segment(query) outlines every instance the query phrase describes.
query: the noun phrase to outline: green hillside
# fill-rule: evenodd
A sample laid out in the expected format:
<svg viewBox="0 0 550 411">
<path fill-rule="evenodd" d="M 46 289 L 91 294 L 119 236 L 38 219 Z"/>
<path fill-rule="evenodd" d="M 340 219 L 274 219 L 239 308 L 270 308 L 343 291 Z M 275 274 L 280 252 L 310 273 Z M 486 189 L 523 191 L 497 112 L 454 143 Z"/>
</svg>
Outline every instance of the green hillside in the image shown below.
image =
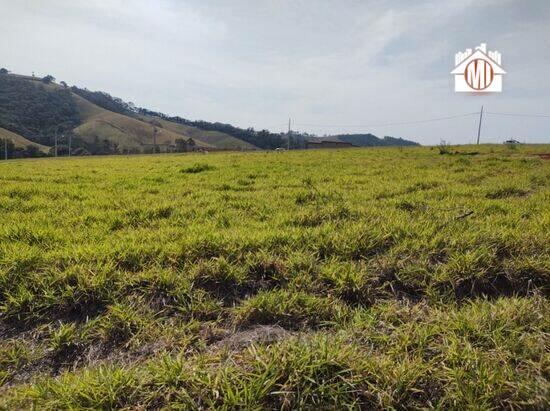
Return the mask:
<svg viewBox="0 0 550 411">
<path fill-rule="evenodd" d="M 175 145 L 175 140 L 179 138 L 186 138 L 187 136 L 161 127 L 155 126 L 149 122 L 141 120 L 103 109 L 95 105 L 75 94 L 72 95 L 75 100 L 83 123 L 74 129 L 74 133 L 84 141 L 88 143 L 93 143 L 99 141 L 107 140 L 116 144 L 119 150 L 124 151 L 141 148 L 145 146 L 149 146 L 153 144 L 153 136 L 155 128 L 156 130 L 156 142 L 160 145 Z M 211 149 L 218 148 L 213 145 L 203 142 L 200 138 L 200 130 L 195 140 L 200 147 Z"/>
<path fill-rule="evenodd" d="M 49 152 L 50 147 L 35 143 L 17 134 L 5 129 L 0 128 L 0 140 L 6 139 L 9 141 L 13 142 L 15 147 L 20 148 L 25 148 L 31 145 L 36 146 L 41 152 L 45 154 Z"/>
<path fill-rule="evenodd" d="M 19 135 L 18 140 L 24 139 L 40 145 L 43 152 L 45 146 L 53 146 L 56 135 L 61 153 L 68 151 L 69 140 L 74 152 L 79 153 L 87 152 L 93 154 L 136 153 L 153 151 L 155 141 L 159 151 L 175 151 L 177 140 L 193 138 L 197 149 L 214 150 L 249 150 L 257 147 L 222 132 L 201 130 L 195 127 L 179 124 L 145 115 L 141 115 L 125 110 L 118 110 L 121 99 L 113 99 L 105 93 L 93 93 L 76 88 L 69 88 L 62 85 L 32 77 L 9 74 L 1 74 L 0 79 L 0 127 Z M 108 110 L 84 98 L 82 93 L 100 104 L 107 102 L 112 110 Z"/>
<path fill-rule="evenodd" d="M 251 150 L 258 149 L 254 145 L 221 132 L 215 131 L 207 131 L 198 129 L 198 128 L 165 120 L 158 117 L 141 115 L 137 116 L 144 121 L 156 121 L 161 124 L 164 129 L 195 139 L 220 149 L 231 150 Z"/>
</svg>

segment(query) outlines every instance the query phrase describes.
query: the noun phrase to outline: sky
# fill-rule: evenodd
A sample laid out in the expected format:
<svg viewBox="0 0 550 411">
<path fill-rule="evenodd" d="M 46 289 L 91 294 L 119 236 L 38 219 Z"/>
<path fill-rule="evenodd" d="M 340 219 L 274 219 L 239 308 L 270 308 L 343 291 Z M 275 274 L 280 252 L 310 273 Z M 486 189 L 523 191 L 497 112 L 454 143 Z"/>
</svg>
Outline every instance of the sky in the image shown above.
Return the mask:
<svg viewBox="0 0 550 411">
<path fill-rule="evenodd" d="M 480 141 L 497 143 L 509 138 L 535 143 L 550 143 L 550 0 L 465 0 L 451 1 L 429 0 L 356 0 L 234 0 L 230 1 L 196 0 L 0 0 L 0 66 L 21 74 L 51 75 L 70 84 L 106 92 L 142 107 L 194 120 L 219 121 L 241 127 L 265 128 L 275 132 L 286 131 L 290 117 L 292 130 L 318 134 L 365 133 L 403 137 L 425 144 L 437 144 L 443 139 L 454 144 L 467 144 L 476 140 L 479 114 L 482 104 L 486 112 L 542 116 L 536 117 L 485 114 Z M 483 43 L 502 54 L 502 65 L 506 72 L 502 93 L 476 95 L 455 93 L 452 74 L 455 53 Z M 459 117 L 430 122 L 419 121 L 455 116 Z"/>
</svg>

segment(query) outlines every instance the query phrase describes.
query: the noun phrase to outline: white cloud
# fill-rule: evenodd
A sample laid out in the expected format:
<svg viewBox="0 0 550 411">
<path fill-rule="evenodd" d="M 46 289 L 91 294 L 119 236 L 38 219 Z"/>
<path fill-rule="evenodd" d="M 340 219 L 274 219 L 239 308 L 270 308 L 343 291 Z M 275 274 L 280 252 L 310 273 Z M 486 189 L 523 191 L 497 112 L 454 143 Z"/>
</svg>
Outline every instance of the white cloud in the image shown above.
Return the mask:
<svg viewBox="0 0 550 411">
<path fill-rule="evenodd" d="M 184 116 L 259 128 L 284 123 L 290 114 L 298 123 L 347 125 L 414 120 L 474 111 L 483 103 L 497 111 L 550 113 L 549 85 L 538 81 L 550 68 L 549 48 L 550 30 L 546 22 L 550 16 L 550 4 L 533 0 L 439 2 L 435 0 L 418 2 L 400 1 L 229 1 L 123 0 L 79 2 L 64 0 L 51 2 L 24 0 L 16 1 L 0 0 L 2 36 L 0 51 L 1 65 L 18 72 L 51 73 L 69 83 L 107 91 L 142 106 Z M 503 95 L 486 97 L 457 96 L 453 93 L 450 72 L 455 51 L 478 45 L 482 40 L 501 51 L 508 72 Z M 475 124 L 468 118 L 449 122 L 373 129 L 320 127 L 302 127 L 303 131 L 326 132 L 371 132 L 415 138 L 424 143 L 437 143 L 441 137 L 457 142 L 468 142 L 475 130 Z M 540 121 L 488 118 L 484 132 L 488 138 L 516 136 L 549 142 L 550 124 Z"/>
</svg>

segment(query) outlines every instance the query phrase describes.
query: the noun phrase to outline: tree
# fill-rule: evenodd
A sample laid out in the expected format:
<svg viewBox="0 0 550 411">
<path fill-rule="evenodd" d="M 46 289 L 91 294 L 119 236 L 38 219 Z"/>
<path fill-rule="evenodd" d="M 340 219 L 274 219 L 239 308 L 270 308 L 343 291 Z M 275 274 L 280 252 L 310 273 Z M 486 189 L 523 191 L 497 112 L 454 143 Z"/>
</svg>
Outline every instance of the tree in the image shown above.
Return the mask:
<svg viewBox="0 0 550 411">
<path fill-rule="evenodd" d="M 0 74 L 7 74 L 10 72 L 5 68 L 0 68 Z"/>
<path fill-rule="evenodd" d="M 69 87 L 68 86 L 66 82 L 65 81 L 61 81 L 60 83 L 65 89 Z"/>
<path fill-rule="evenodd" d="M 450 143 L 442 139 L 439 145 L 438 146 L 439 150 L 439 154 L 445 155 L 451 153 L 450 147 Z"/>
<path fill-rule="evenodd" d="M 55 81 L 55 77 L 54 77 L 51 75 L 46 75 L 46 76 L 42 78 L 42 82 L 46 84 L 49 84 Z"/>
<path fill-rule="evenodd" d="M 35 145 L 31 144 L 26 146 L 26 156 L 31 157 L 39 157 L 41 153 L 40 152 L 39 148 Z"/>
<path fill-rule="evenodd" d="M 188 151 L 187 143 L 185 139 L 181 138 L 177 138 L 175 141 L 175 143 L 176 149 L 175 147 L 176 152 L 184 152 Z"/>
</svg>

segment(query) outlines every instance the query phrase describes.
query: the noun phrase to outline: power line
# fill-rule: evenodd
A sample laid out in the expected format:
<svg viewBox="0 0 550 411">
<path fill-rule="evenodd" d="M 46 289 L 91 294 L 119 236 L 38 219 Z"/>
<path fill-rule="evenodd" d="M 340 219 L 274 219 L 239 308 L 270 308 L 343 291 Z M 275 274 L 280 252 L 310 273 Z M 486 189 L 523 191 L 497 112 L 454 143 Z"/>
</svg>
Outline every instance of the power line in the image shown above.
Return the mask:
<svg viewBox="0 0 550 411">
<path fill-rule="evenodd" d="M 510 113 L 490 112 L 485 111 L 485 114 L 494 115 L 508 116 L 523 117 L 535 117 L 546 118 L 550 118 L 550 115 L 538 114 L 526 114 Z"/>
<path fill-rule="evenodd" d="M 300 123 L 292 122 L 296 126 L 338 128 L 350 128 L 354 127 L 361 128 L 371 128 L 391 126 L 408 125 L 427 123 L 447 120 L 472 116 L 474 115 L 479 116 L 486 115 L 512 116 L 519 117 L 544 118 L 550 118 L 550 115 L 542 114 L 531 114 L 507 113 L 483 111 L 483 114 L 480 115 L 480 112 L 474 112 L 455 115 L 421 120 L 382 123 L 364 124 L 326 124 L 304 123 Z M 266 127 L 267 129 L 286 126 L 286 124 L 279 124 L 274 126 Z"/>
<path fill-rule="evenodd" d="M 381 127 L 386 126 L 405 125 L 425 123 L 445 120 L 465 117 L 479 114 L 479 112 L 472 112 L 458 115 L 427 119 L 423 120 L 400 122 L 385 123 L 373 124 L 364 124 L 346 125 L 322 124 L 300 123 L 293 123 L 299 126 L 324 127 L 336 127 L 340 128 L 353 127 Z"/>
</svg>

